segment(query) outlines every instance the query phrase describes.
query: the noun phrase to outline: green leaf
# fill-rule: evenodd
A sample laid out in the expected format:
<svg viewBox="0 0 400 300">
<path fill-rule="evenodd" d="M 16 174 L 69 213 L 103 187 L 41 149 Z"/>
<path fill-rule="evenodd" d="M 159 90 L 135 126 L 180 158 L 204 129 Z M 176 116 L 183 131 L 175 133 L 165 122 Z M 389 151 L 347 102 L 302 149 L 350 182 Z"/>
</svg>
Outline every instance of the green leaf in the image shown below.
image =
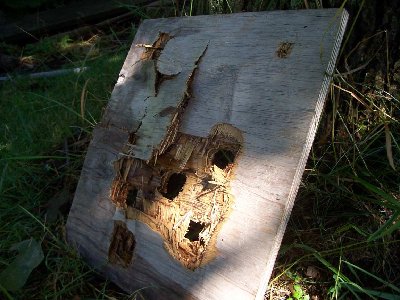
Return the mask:
<svg viewBox="0 0 400 300">
<path fill-rule="evenodd" d="M 21 289 L 24 285 L 33 269 L 37 267 L 43 260 L 44 256 L 41 246 L 35 239 L 28 239 L 14 245 L 10 249 L 10 251 L 18 251 L 19 253 L 11 264 L 9 264 L 7 268 L 0 273 L 0 280 L 2 287 L 9 291 L 15 291 Z"/>
<path fill-rule="evenodd" d="M 293 286 L 294 292 L 293 290 L 292 296 L 296 299 L 302 299 L 303 295 L 303 291 L 300 285 L 295 285 Z"/>
</svg>

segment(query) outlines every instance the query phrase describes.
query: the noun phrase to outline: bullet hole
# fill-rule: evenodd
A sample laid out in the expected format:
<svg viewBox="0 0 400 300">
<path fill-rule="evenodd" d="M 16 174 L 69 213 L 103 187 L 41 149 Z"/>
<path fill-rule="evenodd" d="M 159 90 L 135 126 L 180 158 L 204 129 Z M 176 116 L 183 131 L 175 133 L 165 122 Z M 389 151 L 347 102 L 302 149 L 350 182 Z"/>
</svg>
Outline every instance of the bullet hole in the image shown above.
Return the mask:
<svg viewBox="0 0 400 300">
<path fill-rule="evenodd" d="M 109 247 L 108 256 L 109 261 L 114 264 L 118 264 L 124 267 L 126 267 L 132 262 L 133 254 L 136 244 L 135 237 L 132 232 L 128 230 L 125 224 L 117 220 L 114 225 L 114 230 L 112 236 L 111 242 Z"/>
<path fill-rule="evenodd" d="M 233 163 L 234 159 L 235 159 L 235 155 L 232 151 L 224 149 L 221 149 L 216 152 L 212 160 L 212 164 L 215 165 L 221 169 L 225 169 L 229 164 Z"/>
<path fill-rule="evenodd" d="M 169 178 L 167 183 L 166 192 L 161 194 L 165 197 L 170 200 L 174 200 L 183 189 L 183 187 L 186 182 L 186 175 L 182 173 L 173 173 Z"/>
<path fill-rule="evenodd" d="M 189 225 L 186 235 L 185 233 L 185 238 L 189 239 L 192 242 L 196 241 L 200 241 L 200 236 L 199 236 L 202 230 L 204 229 L 205 225 L 205 224 L 191 220 L 190 221 Z"/>
<path fill-rule="evenodd" d="M 139 201 L 138 197 L 137 199 L 138 191 L 136 188 L 128 191 L 127 200 L 126 198 L 126 203 L 127 205 L 135 208 L 139 210 L 143 211 L 143 205 L 141 201 Z"/>
<path fill-rule="evenodd" d="M 129 190 L 128 193 L 126 203 L 129 206 L 133 206 L 135 205 L 138 192 L 138 190 L 136 189 L 132 189 L 134 190 Z"/>
</svg>

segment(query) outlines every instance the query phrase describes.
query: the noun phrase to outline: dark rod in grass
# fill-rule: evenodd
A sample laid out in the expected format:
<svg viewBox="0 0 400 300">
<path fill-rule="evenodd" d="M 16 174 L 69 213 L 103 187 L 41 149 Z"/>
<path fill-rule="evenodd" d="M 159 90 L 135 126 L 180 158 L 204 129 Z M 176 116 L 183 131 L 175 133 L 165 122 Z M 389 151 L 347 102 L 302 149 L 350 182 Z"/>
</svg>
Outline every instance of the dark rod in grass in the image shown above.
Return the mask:
<svg viewBox="0 0 400 300">
<path fill-rule="evenodd" d="M 78 68 L 80 67 L 77 68 L 65 69 L 49 71 L 33 73 L 26 75 L 30 78 L 44 78 L 60 76 L 65 75 L 72 73 L 80 73 L 85 71 L 89 68 L 85 67 Z M 4 81 L 11 80 L 14 78 L 10 76 L 2 76 L 1 78 L 0 76 L 0 81 Z"/>
</svg>

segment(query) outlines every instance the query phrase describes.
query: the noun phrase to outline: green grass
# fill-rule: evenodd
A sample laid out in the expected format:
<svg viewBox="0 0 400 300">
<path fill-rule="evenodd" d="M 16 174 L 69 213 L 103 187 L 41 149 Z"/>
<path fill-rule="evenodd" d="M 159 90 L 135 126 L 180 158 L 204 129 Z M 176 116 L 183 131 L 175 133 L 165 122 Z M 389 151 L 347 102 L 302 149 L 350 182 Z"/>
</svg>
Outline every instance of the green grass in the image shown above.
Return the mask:
<svg viewBox="0 0 400 300">
<path fill-rule="evenodd" d="M 330 94 L 296 202 L 276 264 L 268 295 L 269 299 L 305 299 L 314 295 L 327 299 L 399 299 L 400 273 L 400 204 L 400 178 L 398 174 L 400 150 L 400 103 L 398 90 L 391 77 L 395 57 L 391 57 L 387 68 L 385 61 L 389 55 L 384 33 L 357 36 L 362 20 L 352 18 Z M 3 45 L 7 52 L 23 56 L 25 60 L 33 63 L 37 72 L 54 68 L 89 67 L 85 73 L 45 79 L 31 79 L 23 77 L 1 84 L 0 123 L 0 273 L 17 258 L 18 252 L 8 250 L 17 243 L 32 238 L 39 242 L 45 256 L 40 265 L 34 268 L 23 288 L 17 291 L 8 291 L 0 285 L 0 299 L 71 299 L 75 297 L 101 299 L 135 299 L 137 295 L 126 295 L 113 285 L 96 274 L 65 242 L 65 223 L 92 129 L 100 118 L 112 90 L 135 31 L 130 24 L 123 28 L 117 27 L 87 39 L 64 37 L 48 38 L 23 48 L 10 45 Z M 148 9 L 135 6 L 130 7 L 139 17 L 174 16 L 238 12 L 244 8 L 252 11 L 278 9 L 304 8 L 306 1 L 310 8 L 321 8 L 321 1 L 258 0 L 248 1 L 246 7 L 241 7 L 242 1 L 211 0 L 201 1 L 188 0 L 184 1 L 162 1 L 163 7 Z M 323 1 L 325 6 L 340 7 L 343 3 L 358 19 L 369 14 L 371 3 L 363 1 Z M 371 66 L 376 65 L 376 70 L 351 71 L 361 64 L 356 54 L 363 43 L 375 49 L 371 55 Z M 350 66 L 350 70 L 345 68 L 345 58 Z"/>
<path fill-rule="evenodd" d="M 0 270 L 5 268 L 13 259 L 15 252 L 9 252 L 9 248 L 14 244 L 31 237 L 41 242 L 45 255 L 44 261 L 31 275 L 25 289 L 8 296 L 17 299 L 52 299 L 71 298 L 76 294 L 82 293 L 82 286 L 97 298 L 101 298 L 100 286 L 108 283 L 94 284 L 92 288 L 86 284 L 94 274 L 66 244 L 64 234 L 65 214 L 59 213 L 61 217 L 55 223 L 48 222 L 49 203 L 53 201 L 60 191 L 66 191 L 60 203 L 60 207 L 71 201 L 85 152 L 85 146 L 73 145 L 90 137 L 90 133 L 99 118 L 108 100 L 127 52 L 128 46 L 110 51 L 105 47 L 92 58 L 85 53 L 68 52 L 56 43 L 52 46 L 51 40 L 45 40 L 35 45 L 24 48 L 35 58 L 49 61 L 49 57 L 59 55 L 66 63 L 64 67 L 88 67 L 86 72 L 45 79 L 30 79 L 26 77 L 19 77 L 14 80 L 2 84 L 0 118 L 0 232 L 2 237 L 0 241 Z M 82 115 L 81 106 L 84 100 L 84 110 Z"/>
</svg>

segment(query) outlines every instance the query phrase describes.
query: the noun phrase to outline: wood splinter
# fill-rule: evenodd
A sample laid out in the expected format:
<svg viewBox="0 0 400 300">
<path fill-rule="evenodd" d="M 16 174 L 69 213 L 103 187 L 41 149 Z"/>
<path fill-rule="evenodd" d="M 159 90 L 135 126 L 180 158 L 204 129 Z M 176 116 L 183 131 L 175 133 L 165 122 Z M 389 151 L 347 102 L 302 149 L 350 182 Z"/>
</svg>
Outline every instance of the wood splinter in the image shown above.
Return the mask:
<svg viewBox="0 0 400 300">
<path fill-rule="evenodd" d="M 212 240 L 213 235 L 228 213 L 233 201 L 233 196 L 229 192 L 229 180 L 233 174 L 234 160 L 240 151 L 242 139 L 239 130 L 227 124 L 220 124 L 215 127 L 208 138 L 201 138 L 178 133 L 176 139 L 163 154 L 151 159 L 148 163 L 134 158 L 122 157 L 116 164 L 117 169 L 111 192 L 111 198 L 115 205 L 124 208 L 128 219 L 141 221 L 163 236 L 165 247 L 171 255 L 189 269 L 195 269 L 213 257 L 215 250 L 206 250 L 214 247 Z M 135 199 L 128 199 L 133 192 Z"/>
</svg>

